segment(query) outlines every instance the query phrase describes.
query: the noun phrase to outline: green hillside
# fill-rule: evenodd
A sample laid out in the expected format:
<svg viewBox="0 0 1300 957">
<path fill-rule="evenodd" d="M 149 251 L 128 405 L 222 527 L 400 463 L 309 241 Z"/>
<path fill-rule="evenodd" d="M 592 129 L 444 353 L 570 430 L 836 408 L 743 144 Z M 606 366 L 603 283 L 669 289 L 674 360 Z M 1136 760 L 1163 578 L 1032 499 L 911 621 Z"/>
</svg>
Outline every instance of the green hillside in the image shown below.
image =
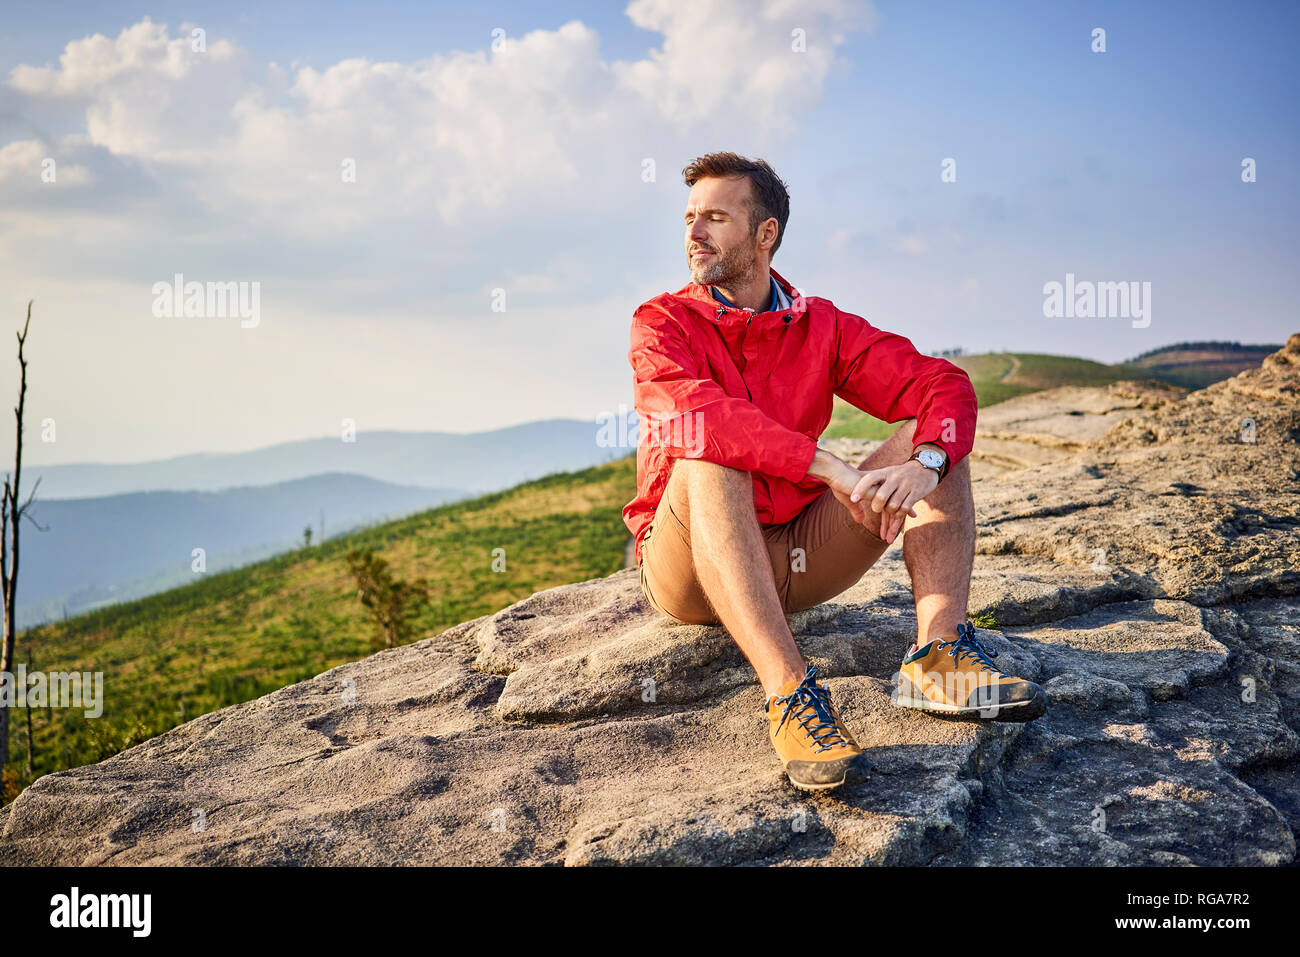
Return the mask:
<svg viewBox="0 0 1300 957">
<path fill-rule="evenodd" d="M 190 585 L 35 628 L 18 636 L 18 658 L 33 670 L 103 672 L 103 717 L 87 719 L 79 709 L 32 709 L 35 775 L 26 774 L 26 708 L 14 708 L 10 716 L 10 792 L 45 773 L 98 761 L 204 713 L 257 697 L 371 653 L 374 627 L 358 598 L 344 558 L 352 548 L 372 548 L 400 579 L 428 578 L 431 601 L 417 620 L 417 635 L 429 637 L 457 623 L 494 612 L 549 587 L 608 575 L 622 567 L 628 535 L 620 513 L 635 491 L 635 455 L 605 465 L 545 477 L 500 493 L 437 508 L 235 570 L 205 576 Z M 505 549 L 505 571 L 492 571 L 493 549 Z"/>
</svg>

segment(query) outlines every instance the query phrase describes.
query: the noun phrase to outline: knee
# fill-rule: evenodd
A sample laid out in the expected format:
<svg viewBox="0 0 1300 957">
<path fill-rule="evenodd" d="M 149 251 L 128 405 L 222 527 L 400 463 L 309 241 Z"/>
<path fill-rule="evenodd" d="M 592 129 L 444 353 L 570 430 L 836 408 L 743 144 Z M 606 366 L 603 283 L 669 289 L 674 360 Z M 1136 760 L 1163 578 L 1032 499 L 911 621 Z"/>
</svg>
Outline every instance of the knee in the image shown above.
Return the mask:
<svg viewBox="0 0 1300 957">
<path fill-rule="evenodd" d="M 692 498 L 716 501 L 720 493 L 724 498 L 747 497 L 752 501 L 752 480 L 751 473 L 699 459 L 678 458 L 674 461 L 665 489 L 663 497 L 683 525 L 689 527 Z"/>
<path fill-rule="evenodd" d="M 675 459 L 669 479 L 670 486 L 676 476 L 680 485 L 688 488 L 700 482 L 718 483 L 740 487 L 747 487 L 751 481 L 750 473 L 741 470 L 700 459 L 686 458 Z"/>
</svg>

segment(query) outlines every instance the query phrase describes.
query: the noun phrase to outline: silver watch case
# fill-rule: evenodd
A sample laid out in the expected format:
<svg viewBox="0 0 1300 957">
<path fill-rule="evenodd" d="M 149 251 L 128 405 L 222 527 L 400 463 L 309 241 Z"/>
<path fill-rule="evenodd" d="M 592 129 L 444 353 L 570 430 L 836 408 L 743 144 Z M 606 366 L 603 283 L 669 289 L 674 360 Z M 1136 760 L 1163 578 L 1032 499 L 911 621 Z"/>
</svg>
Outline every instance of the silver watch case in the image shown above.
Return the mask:
<svg viewBox="0 0 1300 957">
<path fill-rule="evenodd" d="M 946 459 L 943 454 L 932 449 L 923 449 L 914 454 L 913 458 L 920 462 L 925 468 L 934 470 L 937 474 L 942 475 L 943 469 L 946 463 Z"/>
</svg>

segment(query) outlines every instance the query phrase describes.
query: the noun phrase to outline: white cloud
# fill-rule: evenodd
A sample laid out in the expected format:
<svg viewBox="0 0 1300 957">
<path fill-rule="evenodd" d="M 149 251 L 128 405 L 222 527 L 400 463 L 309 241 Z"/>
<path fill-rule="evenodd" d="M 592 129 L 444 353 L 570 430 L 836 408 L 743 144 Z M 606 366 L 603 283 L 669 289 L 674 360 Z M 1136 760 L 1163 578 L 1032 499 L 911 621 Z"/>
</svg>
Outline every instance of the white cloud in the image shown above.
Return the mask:
<svg viewBox="0 0 1300 957">
<path fill-rule="evenodd" d="M 100 34 L 68 43 L 56 68 L 19 65 L 11 73 L 10 84 L 16 89 L 33 96 L 81 97 L 93 100 L 103 95 L 105 88 L 145 76 L 164 82 L 178 80 L 193 72 L 200 56 L 220 61 L 230 59 L 234 53 L 234 47 L 226 41 L 217 41 L 204 53 L 193 53 L 189 37 L 168 38 L 166 25 L 154 23 L 146 16 L 141 22 L 124 29 L 114 41 Z"/>
<path fill-rule="evenodd" d="M 144 19 L 112 39 L 98 35 L 69 43 L 56 66 L 18 66 L 8 82 L 38 109 L 43 101 L 82 101 L 89 143 L 147 166 L 163 185 L 190 190 L 210 211 L 318 239 L 389 218 L 434 217 L 451 227 L 509 208 L 554 209 L 558 201 L 593 192 L 608 201 L 620 184 L 632 183 L 625 147 L 640 142 L 636 161 L 654 144 L 671 149 L 705 126 L 721 136 L 787 133 L 799 111 L 818 99 L 845 30 L 871 23 L 870 7 L 846 0 L 795 7 L 775 0 L 759 5 L 739 0 L 685 3 L 637 0 L 626 11 L 636 25 L 664 34 L 662 46 L 636 62 L 607 62 L 600 57 L 598 33 L 578 21 L 506 39 L 502 49 L 452 53 L 407 63 L 347 59 L 320 71 L 304 65 L 289 74 L 274 64 L 259 70 L 229 41 L 213 38 L 204 54 L 192 51 L 189 36 L 170 37 L 166 26 Z M 807 52 L 792 52 L 790 33 L 795 27 L 807 32 Z M 341 164 L 349 158 L 356 161 L 356 183 L 342 183 Z M 689 157 L 674 151 L 663 157 L 672 169 Z"/>
<path fill-rule="evenodd" d="M 10 180 L 33 189 L 42 186 L 47 188 L 60 185 L 80 186 L 89 184 L 93 178 L 88 168 L 73 163 L 55 164 L 51 169 L 51 177 L 48 181 L 43 177 L 46 161 L 52 159 L 52 149 L 41 140 L 18 140 L 0 147 L 0 182 Z"/>
<path fill-rule="evenodd" d="M 839 0 L 807 3 L 769 2 L 759 5 L 743 0 L 717 0 L 711 3 L 684 3 L 673 0 L 634 0 L 625 12 L 638 27 L 664 34 L 664 44 L 643 60 L 613 65 L 621 84 L 654 105 L 664 117 L 681 126 L 712 120 L 729 111 L 737 111 L 765 130 L 777 130 L 793 122 L 798 111 L 814 101 L 834 62 L 835 48 L 843 42 L 845 30 L 868 28 L 875 22 L 871 6 Z M 796 51 L 794 31 L 802 31 L 803 49 Z"/>
</svg>

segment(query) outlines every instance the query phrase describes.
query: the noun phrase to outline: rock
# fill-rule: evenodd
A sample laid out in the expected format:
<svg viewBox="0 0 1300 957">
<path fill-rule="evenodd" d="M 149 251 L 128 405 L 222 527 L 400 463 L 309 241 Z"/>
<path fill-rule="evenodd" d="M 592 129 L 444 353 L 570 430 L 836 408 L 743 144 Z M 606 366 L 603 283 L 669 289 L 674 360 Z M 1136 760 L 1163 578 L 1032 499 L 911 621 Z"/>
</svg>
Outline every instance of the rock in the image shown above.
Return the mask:
<svg viewBox="0 0 1300 957">
<path fill-rule="evenodd" d="M 1185 697 L 1189 686 L 1222 675 L 1227 669 L 1228 649 L 1212 638 L 1204 626 L 1202 610 L 1185 602 L 1158 600 L 1152 601 L 1112 603 L 1090 612 L 1035 627 L 1011 629 L 1007 633 L 1017 644 L 1030 650 L 1048 674 L 1085 674 L 1144 689 L 1157 701 Z"/>
<path fill-rule="evenodd" d="M 1079 712 L 1105 712 L 1113 718 L 1142 719 L 1150 713 L 1146 696 L 1121 682 L 1092 674 L 1084 675 L 1066 672 L 1057 675 L 1046 681 L 1043 685 L 1053 706 L 1064 706 Z"/>
<path fill-rule="evenodd" d="M 541 592 L 507 609 L 200 718 L 98 764 L 44 776 L 0 812 L 0 864 L 841 864 L 1276 865 L 1294 862 L 1300 814 L 1300 463 L 1300 333 L 1257 369 L 1188 395 L 1141 382 L 1040 394 L 982 411 L 977 447 L 987 451 L 974 483 L 979 535 L 969 611 L 1003 667 L 1044 683 L 1051 709 L 1031 724 L 984 724 L 901 711 L 890 704 L 890 681 L 916 630 L 909 581 L 898 542 L 853 588 L 789 621 L 806 656 L 817 665 L 866 754 L 843 789 L 811 796 L 789 786 L 768 743 L 761 689 L 723 628 L 670 624 L 647 608 L 634 570 Z"/>
<path fill-rule="evenodd" d="M 991 477 L 1069 459 L 1073 453 L 1098 441 L 1111 429 L 1141 410 L 1159 408 L 1182 397 L 1186 390 L 1155 381 L 1114 383 L 1104 388 L 1066 386 L 1028 394 L 980 410 L 975 447 L 971 456 L 973 478 Z"/>
</svg>

